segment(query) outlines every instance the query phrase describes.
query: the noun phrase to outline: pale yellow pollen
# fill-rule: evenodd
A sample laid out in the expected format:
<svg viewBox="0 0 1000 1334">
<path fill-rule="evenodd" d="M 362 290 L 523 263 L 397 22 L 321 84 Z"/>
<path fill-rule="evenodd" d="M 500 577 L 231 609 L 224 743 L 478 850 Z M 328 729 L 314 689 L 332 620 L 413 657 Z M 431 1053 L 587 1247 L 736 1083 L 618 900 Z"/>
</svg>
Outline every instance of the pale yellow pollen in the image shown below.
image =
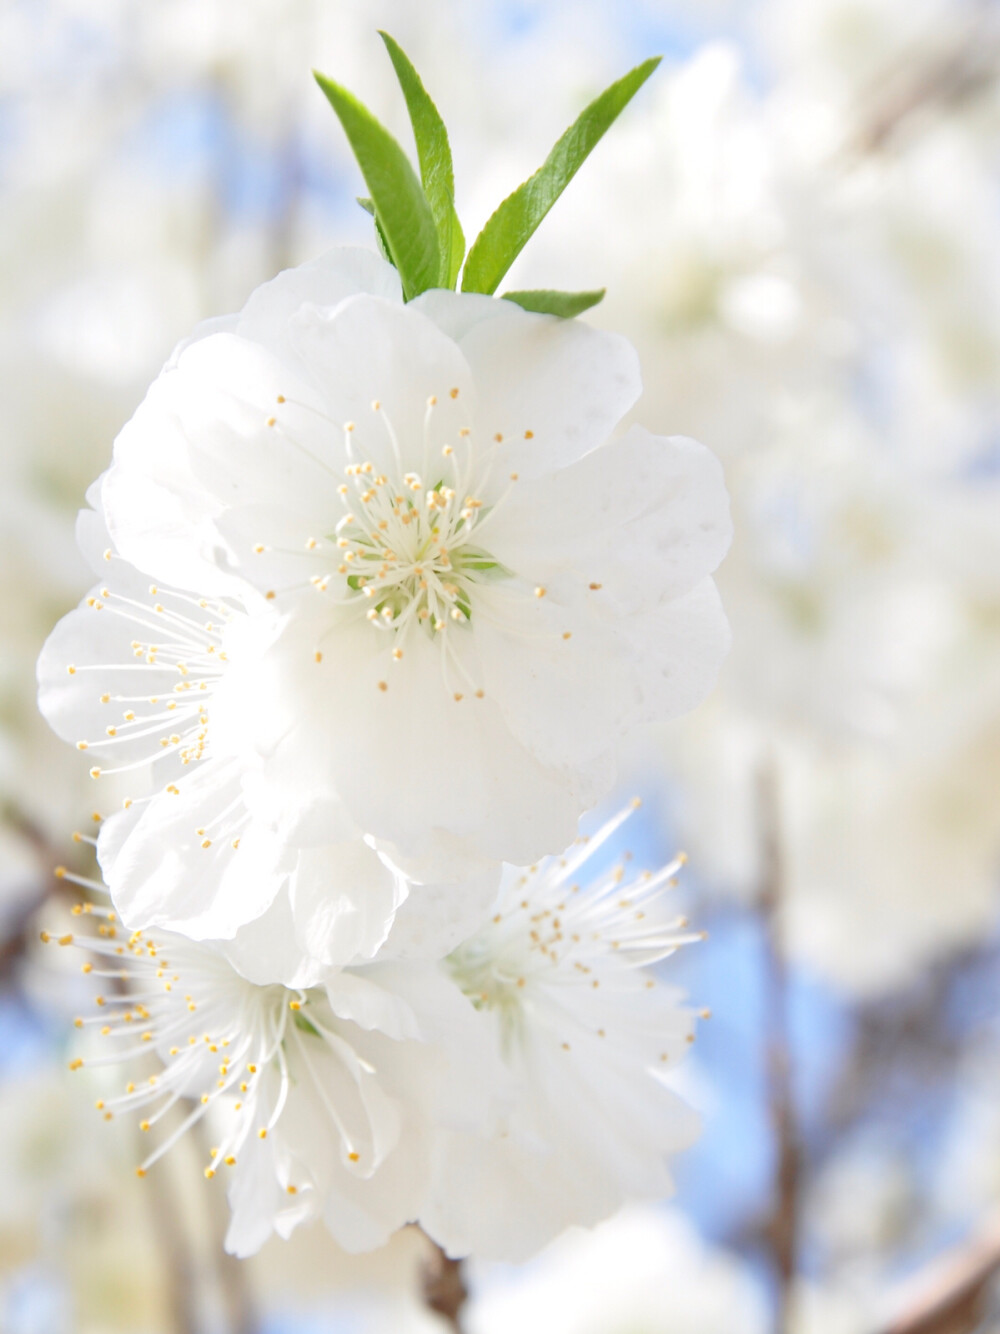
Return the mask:
<svg viewBox="0 0 1000 1334">
<path fill-rule="evenodd" d="M 360 1155 L 356 1151 L 352 1151 L 347 1154 L 350 1161 L 355 1162 L 359 1162 Z"/>
<path fill-rule="evenodd" d="M 534 439 L 534 433 L 531 429 L 524 431 L 524 439 Z"/>
<path fill-rule="evenodd" d="M 455 387 L 449 391 L 451 399 L 456 399 L 459 395 L 459 387 Z"/>
<path fill-rule="evenodd" d="M 323 655 L 320 651 L 315 651 L 314 656 L 314 661 L 321 664 Z"/>
<path fill-rule="evenodd" d="M 385 680 L 377 682 L 377 684 L 380 691 L 384 692 L 388 690 L 388 684 Z"/>
<path fill-rule="evenodd" d="M 546 588 L 542 586 L 535 587 L 534 593 L 535 597 L 540 599 L 546 596 L 547 592 Z"/>
<path fill-rule="evenodd" d="M 602 584 L 597 582 L 591 582 L 589 585 L 589 589 L 592 591 L 597 591 L 602 588 Z"/>
<path fill-rule="evenodd" d="M 67 665 L 67 671 L 70 676 L 76 674 L 76 667 L 73 665 Z"/>
<path fill-rule="evenodd" d="M 267 419 L 266 425 L 270 427 L 275 426 L 276 422 L 276 417 L 272 416 Z"/>
</svg>

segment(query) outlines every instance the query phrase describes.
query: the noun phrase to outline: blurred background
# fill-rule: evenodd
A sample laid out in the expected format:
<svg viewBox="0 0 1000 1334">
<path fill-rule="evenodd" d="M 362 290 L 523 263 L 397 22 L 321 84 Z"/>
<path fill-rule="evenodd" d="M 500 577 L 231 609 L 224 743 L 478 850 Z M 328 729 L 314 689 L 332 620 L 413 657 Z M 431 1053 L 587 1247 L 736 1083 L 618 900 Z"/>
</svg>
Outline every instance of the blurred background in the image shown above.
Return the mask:
<svg viewBox="0 0 1000 1334">
<path fill-rule="evenodd" d="M 337 242 L 371 243 L 360 178 L 310 67 L 344 81 L 408 144 L 402 103 L 375 28 L 390 29 L 415 61 L 452 131 L 460 217 L 470 238 L 592 96 L 636 61 L 662 51 L 665 63 L 584 168 L 511 273 L 511 287 L 609 288 L 588 319 L 621 330 L 641 348 L 646 393 L 636 415 L 654 431 L 696 435 L 724 460 L 737 534 L 720 579 L 735 646 L 714 696 L 685 721 L 632 740 L 623 755 L 623 792 L 646 798 L 627 838 L 648 865 L 687 849 L 686 910 L 711 936 L 664 968 L 711 1011 L 682 1078 L 705 1123 L 703 1140 L 678 1163 L 676 1198 L 564 1239 L 524 1268 L 470 1266 L 469 1334 L 952 1334 L 1000 1330 L 1000 913 L 1000 11 L 991 0 L 390 0 L 0 0 L 0 1329 L 5 1334 L 409 1334 L 445 1329 L 418 1301 L 423 1238 L 407 1232 L 382 1254 L 349 1260 L 317 1229 L 241 1265 L 220 1253 L 226 1205 L 180 1148 L 144 1183 L 134 1179 L 132 1131 L 100 1121 L 89 1089 L 66 1073 L 75 1001 L 71 976 L 35 947 L 57 864 L 80 858 L 70 835 L 93 816 L 85 765 L 35 715 L 33 662 L 48 630 L 89 584 L 72 535 L 86 484 L 108 464 L 112 441 L 177 341 L 201 318 L 237 309 L 259 282 Z"/>
</svg>

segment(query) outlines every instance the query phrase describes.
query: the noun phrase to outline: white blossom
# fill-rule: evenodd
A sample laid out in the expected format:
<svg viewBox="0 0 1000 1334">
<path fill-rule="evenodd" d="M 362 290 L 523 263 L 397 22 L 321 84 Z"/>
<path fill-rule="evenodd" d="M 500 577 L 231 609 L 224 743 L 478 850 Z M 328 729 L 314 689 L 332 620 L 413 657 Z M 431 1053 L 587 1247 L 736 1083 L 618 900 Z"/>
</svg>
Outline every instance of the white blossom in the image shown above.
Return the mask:
<svg viewBox="0 0 1000 1334">
<path fill-rule="evenodd" d="M 193 1125 L 205 1119 L 214 1140 L 204 1176 L 227 1175 L 232 1219 L 225 1244 L 239 1256 L 254 1253 L 273 1231 L 286 1237 L 305 1220 L 321 1217 L 337 1242 L 351 1253 L 372 1249 L 417 1215 L 428 1187 L 432 1135 L 445 1127 L 468 1129 L 491 1112 L 505 1077 L 477 1014 L 434 965 L 379 964 L 366 971 L 328 970 L 312 988 L 291 988 L 246 980 L 214 947 L 168 933 L 123 930 L 114 911 L 95 906 L 88 898 L 73 910 L 81 926 L 97 923 L 93 931 L 41 934 L 46 943 L 83 946 L 93 959 L 82 966 L 98 987 L 93 1012 L 75 1021 L 91 1040 L 71 1069 L 128 1066 L 123 1089 L 97 1098 L 97 1108 L 107 1120 L 131 1112 L 154 1143 L 136 1171 L 144 1177 Z M 102 886 L 61 869 L 61 876 L 94 893 Z M 180 1119 L 168 1117 L 178 1103 L 187 1111 Z M 157 1068 L 150 1075 L 142 1061 L 152 1055 Z"/>
<path fill-rule="evenodd" d="M 494 918 L 450 957 L 451 973 L 476 1006 L 489 1016 L 517 1088 L 516 1102 L 491 1135 L 455 1133 L 439 1139 L 433 1198 L 420 1217 L 424 1228 L 452 1254 L 472 1252 L 483 1259 L 523 1260 L 569 1224 L 591 1224 L 612 1213 L 627 1199 L 664 1197 L 673 1190 L 667 1156 L 687 1146 L 697 1133 L 697 1118 L 667 1085 L 671 1071 L 693 1040 L 694 1014 L 650 968 L 687 941 L 701 939 L 670 909 L 670 891 L 682 858 L 654 873 L 629 873 L 627 858 L 584 887 L 576 878 L 590 856 L 611 836 L 630 812 L 628 807 L 591 838 L 582 837 L 566 854 L 522 871 L 508 867 Z"/>
</svg>

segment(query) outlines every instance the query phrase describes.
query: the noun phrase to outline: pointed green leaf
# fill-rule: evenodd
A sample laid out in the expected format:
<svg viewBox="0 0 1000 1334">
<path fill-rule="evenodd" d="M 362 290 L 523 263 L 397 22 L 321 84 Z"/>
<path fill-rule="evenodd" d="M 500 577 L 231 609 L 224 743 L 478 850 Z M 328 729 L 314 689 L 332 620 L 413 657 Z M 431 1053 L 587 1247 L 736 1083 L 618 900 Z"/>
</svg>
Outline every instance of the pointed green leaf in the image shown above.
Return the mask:
<svg viewBox="0 0 1000 1334">
<path fill-rule="evenodd" d="M 424 290 L 438 285 L 441 263 L 436 225 L 429 203 L 410 163 L 399 144 L 366 108 L 344 88 L 315 71 L 314 76 L 340 120 L 365 179 L 386 244 L 400 275 L 405 300 L 410 300 Z"/>
<path fill-rule="evenodd" d="M 586 108 L 556 144 L 541 167 L 499 205 L 471 247 L 462 280 L 462 291 L 492 294 L 512 263 L 599 140 L 660 63 L 660 57 L 653 57 L 638 66 L 608 88 Z"/>
<path fill-rule="evenodd" d="M 451 152 L 445 124 L 414 67 L 400 47 L 388 33 L 379 31 L 391 59 L 407 105 L 417 149 L 423 187 L 437 226 L 442 263 L 439 285 L 454 288 L 465 251 L 465 241 L 454 205 L 454 178 Z"/>
<path fill-rule="evenodd" d="M 574 293 L 550 290 L 511 291 L 503 294 L 503 299 L 511 301 L 528 311 L 556 315 L 563 318 L 571 318 L 596 305 L 603 299 L 606 289 L 601 289 Z"/>
</svg>

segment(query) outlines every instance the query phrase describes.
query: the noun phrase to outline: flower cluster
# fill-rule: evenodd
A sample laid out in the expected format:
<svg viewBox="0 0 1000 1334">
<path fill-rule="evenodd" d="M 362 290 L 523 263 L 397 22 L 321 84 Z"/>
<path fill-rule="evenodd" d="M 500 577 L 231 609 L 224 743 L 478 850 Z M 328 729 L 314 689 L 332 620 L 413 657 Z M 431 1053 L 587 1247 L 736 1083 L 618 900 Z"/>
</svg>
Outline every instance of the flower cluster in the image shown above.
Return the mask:
<svg viewBox="0 0 1000 1334">
<path fill-rule="evenodd" d="M 143 1175 L 188 1127 L 204 1119 L 215 1143 L 205 1175 L 230 1174 L 230 1248 L 241 1255 L 319 1215 L 346 1249 L 369 1249 L 414 1219 L 451 1252 L 513 1257 L 529 1253 L 566 1225 L 603 1218 L 627 1198 L 668 1192 L 667 1156 L 690 1140 L 693 1120 L 662 1078 L 692 1039 L 693 1016 L 651 968 L 692 935 L 667 905 L 675 865 L 637 876 L 623 862 L 587 885 L 575 878 L 624 818 L 581 840 L 577 821 L 614 783 L 614 747 L 629 729 L 688 710 L 711 688 L 729 634 L 711 576 L 730 540 L 720 465 L 695 441 L 615 429 L 641 393 L 636 354 L 622 338 L 484 294 L 432 288 L 406 302 L 397 269 L 367 251 L 336 250 L 259 288 L 239 315 L 205 324 L 176 352 L 117 441 L 112 465 L 90 492 L 78 536 L 101 581 L 51 635 L 39 662 L 41 710 L 123 805 L 102 821 L 95 844 L 104 882 L 85 880 L 78 916 L 99 922 L 84 969 L 102 982 L 91 1045 L 75 1064 L 115 1063 L 155 1052 L 159 1066 L 99 1100 L 104 1115 L 134 1110 L 153 1143 Z"/>
</svg>

